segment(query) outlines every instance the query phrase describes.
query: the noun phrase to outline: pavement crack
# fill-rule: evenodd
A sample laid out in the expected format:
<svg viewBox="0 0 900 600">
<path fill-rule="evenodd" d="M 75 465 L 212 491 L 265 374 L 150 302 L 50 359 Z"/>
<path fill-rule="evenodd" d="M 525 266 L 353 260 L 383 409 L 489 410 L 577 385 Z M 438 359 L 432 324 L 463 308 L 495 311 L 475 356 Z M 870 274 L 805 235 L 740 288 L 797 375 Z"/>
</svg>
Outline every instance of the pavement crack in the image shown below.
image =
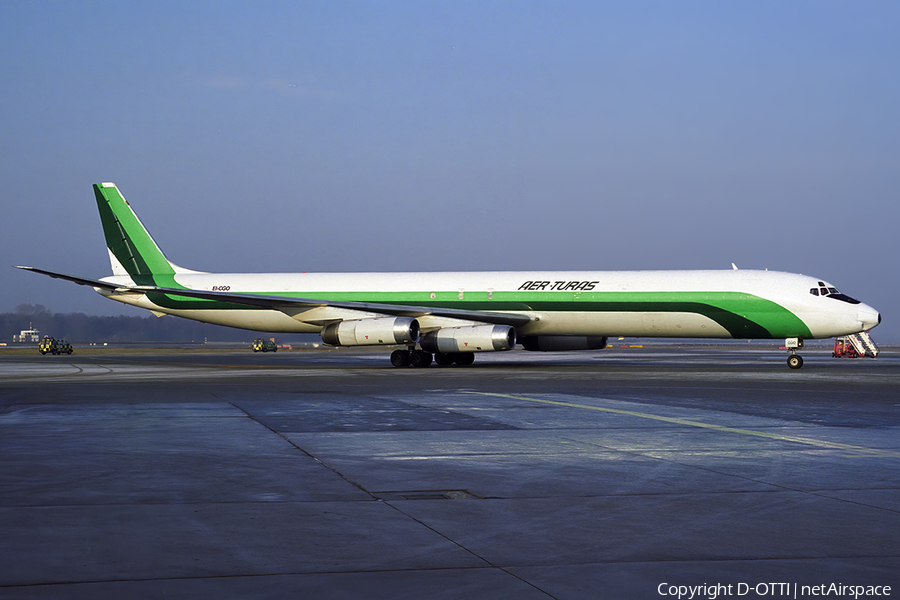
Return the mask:
<svg viewBox="0 0 900 600">
<path fill-rule="evenodd" d="M 318 457 L 292 440 L 255 417 L 242 407 L 232 401 L 228 401 L 229 404 L 244 414 L 251 420 L 268 430 L 272 433 L 279 437 L 287 443 L 335 474 L 343 480 L 370 496 L 374 501 L 378 498 L 374 495 L 362 485 L 348 477 L 338 469 Z"/>
<path fill-rule="evenodd" d="M 503 567 L 492 562 L 483 556 L 435 528 L 429 525 L 422 520 L 405 511 L 400 508 L 392 501 L 383 501 L 385 504 L 411 520 L 446 540 L 452 544 L 493 568 L 498 570 L 518 580 L 550 598 L 557 600 L 557 597 L 524 578 Z"/>
</svg>

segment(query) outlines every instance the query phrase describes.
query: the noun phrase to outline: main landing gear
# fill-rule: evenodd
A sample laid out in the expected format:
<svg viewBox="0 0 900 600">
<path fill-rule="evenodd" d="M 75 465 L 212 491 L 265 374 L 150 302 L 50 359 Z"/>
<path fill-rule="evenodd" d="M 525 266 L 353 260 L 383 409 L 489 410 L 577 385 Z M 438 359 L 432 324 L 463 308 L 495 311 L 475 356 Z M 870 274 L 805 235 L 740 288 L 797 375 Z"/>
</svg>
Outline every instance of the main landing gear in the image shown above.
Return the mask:
<svg viewBox="0 0 900 600">
<path fill-rule="evenodd" d="M 438 366 L 448 366 L 454 364 L 462 366 L 467 366 L 473 364 L 475 356 L 473 352 L 449 353 L 442 353 L 438 352 L 433 355 L 429 352 L 422 350 L 417 350 L 413 348 L 406 350 L 396 350 L 391 353 L 391 364 L 395 367 L 404 367 L 409 366 L 418 367 L 427 367 L 431 365 L 433 360 Z"/>
<path fill-rule="evenodd" d="M 785 345 L 788 350 L 789 354 L 787 361 L 789 368 L 794 369 L 800 369 L 803 365 L 803 360 L 801 356 L 795 352 L 799 349 L 803 347 L 803 340 L 798 338 L 787 338 L 785 341 Z"/>
</svg>

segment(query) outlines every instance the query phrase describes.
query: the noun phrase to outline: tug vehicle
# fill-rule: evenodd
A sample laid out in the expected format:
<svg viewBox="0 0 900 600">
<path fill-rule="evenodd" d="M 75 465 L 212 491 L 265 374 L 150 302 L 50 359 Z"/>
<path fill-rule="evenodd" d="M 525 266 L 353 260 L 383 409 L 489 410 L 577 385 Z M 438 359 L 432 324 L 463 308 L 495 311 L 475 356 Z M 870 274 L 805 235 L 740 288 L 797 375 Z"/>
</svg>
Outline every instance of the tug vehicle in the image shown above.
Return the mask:
<svg viewBox="0 0 900 600">
<path fill-rule="evenodd" d="M 267 351 L 277 352 L 277 346 L 274 341 L 260 338 L 253 341 L 252 348 L 254 352 L 269 352 Z"/>
<path fill-rule="evenodd" d="M 44 336 L 39 345 L 39 350 L 42 355 L 49 354 L 57 355 L 60 354 L 72 355 L 73 350 L 72 346 L 65 340 L 58 340 L 50 336 Z"/>
</svg>

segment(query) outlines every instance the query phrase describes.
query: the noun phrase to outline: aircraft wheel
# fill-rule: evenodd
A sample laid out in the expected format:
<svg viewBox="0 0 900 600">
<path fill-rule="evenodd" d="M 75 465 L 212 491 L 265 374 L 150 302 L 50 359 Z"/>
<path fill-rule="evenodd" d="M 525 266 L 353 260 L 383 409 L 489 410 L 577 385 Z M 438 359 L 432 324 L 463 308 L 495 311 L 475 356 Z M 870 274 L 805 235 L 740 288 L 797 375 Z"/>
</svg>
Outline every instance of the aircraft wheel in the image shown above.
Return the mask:
<svg viewBox="0 0 900 600">
<path fill-rule="evenodd" d="M 434 356 L 434 360 L 437 365 L 442 366 L 448 366 L 453 364 L 454 360 L 453 355 L 446 353 L 437 352 Z"/>
<path fill-rule="evenodd" d="M 800 369 L 803 364 L 803 360 L 801 356 L 797 355 L 790 355 L 787 360 L 788 366 L 792 369 Z"/>
<path fill-rule="evenodd" d="M 418 350 L 411 353 L 410 358 L 410 364 L 414 367 L 418 368 L 427 367 L 431 365 L 432 361 L 432 354 L 428 352 Z"/>
<path fill-rule="evenodd" d="M 391 364 L 396 367 L 404 367 L 410 365 L 410 352 L 406 350 L 394 350 L 391 355 Z"/>
<path fill-rule="evenodd" d="M 472 365 L 475 359 L 475 356 L 473 352 L 464 352 L 462 353 L 456 353 L 454 357 L 454 361 L 457 365 L 464 366 Z"/>
</svg>

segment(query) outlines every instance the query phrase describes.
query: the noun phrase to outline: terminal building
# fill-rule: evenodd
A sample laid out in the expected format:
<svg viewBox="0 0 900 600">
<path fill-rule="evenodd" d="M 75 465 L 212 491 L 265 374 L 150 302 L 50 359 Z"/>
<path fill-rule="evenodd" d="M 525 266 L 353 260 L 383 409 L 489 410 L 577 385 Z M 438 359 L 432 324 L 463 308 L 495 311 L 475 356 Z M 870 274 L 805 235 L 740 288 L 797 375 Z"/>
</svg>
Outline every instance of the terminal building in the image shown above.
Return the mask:
<svg viewBox="0 0 900 600">
<path fill-rule="evenodd" d="M 29 329 L 21 330 L 20 334 L 13 336 L 13 342 L 28 343 L 39 343 L 41 338 L 39 330 L 33 328 L 32 324 L 29 324 Z"/>
</svg>

